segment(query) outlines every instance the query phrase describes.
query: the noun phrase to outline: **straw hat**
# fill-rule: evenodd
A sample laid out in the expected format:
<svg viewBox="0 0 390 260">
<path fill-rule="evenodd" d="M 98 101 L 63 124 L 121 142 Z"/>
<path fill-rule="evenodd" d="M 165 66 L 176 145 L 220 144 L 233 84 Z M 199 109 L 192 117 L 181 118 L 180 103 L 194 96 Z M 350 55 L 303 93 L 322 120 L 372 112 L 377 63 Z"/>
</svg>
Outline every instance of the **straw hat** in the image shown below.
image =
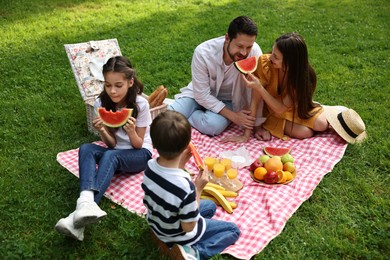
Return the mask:
<svg viewBox="0 0 390 260">
<path fill-rule="evenodd" d="M 329 123 L 332 127 L 343 139 L 352 144 L 355 143 L 359 143 L 363 141 L 367 137 L 365 125 L 362 119 L 357 112 L 352 109 L 346 109 L 342 111 L 339 111 L 333 107 L 327 106 L 323 106 L 325 115 Z"/>
</svg>

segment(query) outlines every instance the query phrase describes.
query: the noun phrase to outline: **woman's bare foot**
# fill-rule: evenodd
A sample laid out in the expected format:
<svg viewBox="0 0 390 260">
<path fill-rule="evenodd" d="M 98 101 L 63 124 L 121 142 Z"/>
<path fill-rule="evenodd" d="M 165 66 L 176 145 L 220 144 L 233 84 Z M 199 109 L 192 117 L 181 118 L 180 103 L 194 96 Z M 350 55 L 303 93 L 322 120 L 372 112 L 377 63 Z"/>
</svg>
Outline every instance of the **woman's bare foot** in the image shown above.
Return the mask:
<svg viewBox="0 0 390 260">
<path fill-rule="evenodd" d="M 269 131 L 264 129 L 264 128 L 260 126 L 260 127 L 255 129 L 255 138 L 259 140 L 266 141 L 267 141 L 271 140 L 271 135 Z"/>
<path fill-rule="evenodd" d="M 225 143 L 228 142 L 242 143 L 246 143 L 249 139 L 250 138 L 244 135 L 240 136 L 227 136 L 222 139 L 221 142 Z"/>
</svg>

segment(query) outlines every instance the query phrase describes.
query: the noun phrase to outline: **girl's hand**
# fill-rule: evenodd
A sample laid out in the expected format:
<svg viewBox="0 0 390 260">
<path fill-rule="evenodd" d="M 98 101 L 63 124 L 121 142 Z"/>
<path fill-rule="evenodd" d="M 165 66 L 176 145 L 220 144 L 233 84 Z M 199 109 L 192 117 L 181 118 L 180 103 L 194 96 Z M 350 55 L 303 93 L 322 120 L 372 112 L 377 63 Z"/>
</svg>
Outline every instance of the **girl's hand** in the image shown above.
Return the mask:
<svg viewBox="0 0 390 260">
<path fill-rule="evenodd" d="M 102 121 L 100 117 L 96 117 L 93 121 L 94 122 L 92 122 L 95 129 L 100 132 L 103 131 L 104 127 L 103 121 Z"/>
<path fill-rule="evenodd" d="M 250 73 L 251 74 L 243 75 L 242 76 L 244 81 L 246 85 L 246 87 L 251 88 L 253 89 L 258 88 L 262 86 L 259 79 L 257 77 Z"/>
<path fill-rule="evenodd" d="M 127 122 L 123 127 L 123 128 L 126 132 L 128 134 L 134 132 L 135 132 L 136 124 L 136 119 L 133 117 L 129 117 Z"/>
</svg>

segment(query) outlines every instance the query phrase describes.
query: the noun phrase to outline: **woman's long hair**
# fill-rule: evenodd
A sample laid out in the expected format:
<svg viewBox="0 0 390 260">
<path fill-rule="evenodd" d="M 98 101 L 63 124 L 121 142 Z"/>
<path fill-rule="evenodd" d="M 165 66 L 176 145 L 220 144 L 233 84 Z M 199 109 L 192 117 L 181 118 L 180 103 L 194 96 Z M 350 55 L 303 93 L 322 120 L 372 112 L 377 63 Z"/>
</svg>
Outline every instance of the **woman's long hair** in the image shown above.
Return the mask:
<svg viewBox="0 0 390 260">
<path fill-rule="evenodd" d="M 114 72 L 123 73 L 126 79 L 129 80 L 134 79 L 134 83 L 132 87 L 128 88 L 128 90 L 125 98 L 126 102 L 126 108 L 132 108 L 133 112 L 132 116 L 135 118 L 137 117 L 139 109 L 136 101 L 137 95 L 142 94 L 144 87 L 142 83 L 136 78 L 136 74 L 130 62 L 126 57 L 122 56 L 116 56 L 109 59 L 103 67 L 103 75 L 105 76 L 107 72 Z M 111 99 L 104 88 L 99 96 L 102 102 L 102 106 L 107 110 L 117 111 L 116 104 Z"/>
<path fill-rule="evenodd" d="M 313 115 L 309 112 L 318 105 L 313 102 L 313 97 L 317 82 L 316 74 L 314 70 L 309 64 L 307 47 L 302 37 L 296 33 L 289 33 L 281 36 L 275 42 L 277 47 L 283 56 L 283 69 L 287 75 L 286 83 L 281 85 L 280 94 L 286 94 L 291 97 L 293 104 L 294 116 L 297 111 L 298 116 L 303 119 L 308 119 Z"/>
</svg>

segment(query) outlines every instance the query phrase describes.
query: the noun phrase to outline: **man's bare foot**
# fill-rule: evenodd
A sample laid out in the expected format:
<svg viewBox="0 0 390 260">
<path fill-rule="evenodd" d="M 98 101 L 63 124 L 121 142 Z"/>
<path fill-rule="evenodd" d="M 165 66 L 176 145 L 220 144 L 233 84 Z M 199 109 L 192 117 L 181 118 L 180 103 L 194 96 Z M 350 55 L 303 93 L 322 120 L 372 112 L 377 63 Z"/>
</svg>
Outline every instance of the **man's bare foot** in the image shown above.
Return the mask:
<svg viewBox="0 0 390 260">
<path fill-rule="evenodd" d="M 264 129 L 263 127 L 259 127 L 261 128 L 257 128 L 255 134 L 255 138 L 259 140 L 266 141 L 267 141 L 271 140 L 271 135 L 269 131 Z"/>
</svg>

